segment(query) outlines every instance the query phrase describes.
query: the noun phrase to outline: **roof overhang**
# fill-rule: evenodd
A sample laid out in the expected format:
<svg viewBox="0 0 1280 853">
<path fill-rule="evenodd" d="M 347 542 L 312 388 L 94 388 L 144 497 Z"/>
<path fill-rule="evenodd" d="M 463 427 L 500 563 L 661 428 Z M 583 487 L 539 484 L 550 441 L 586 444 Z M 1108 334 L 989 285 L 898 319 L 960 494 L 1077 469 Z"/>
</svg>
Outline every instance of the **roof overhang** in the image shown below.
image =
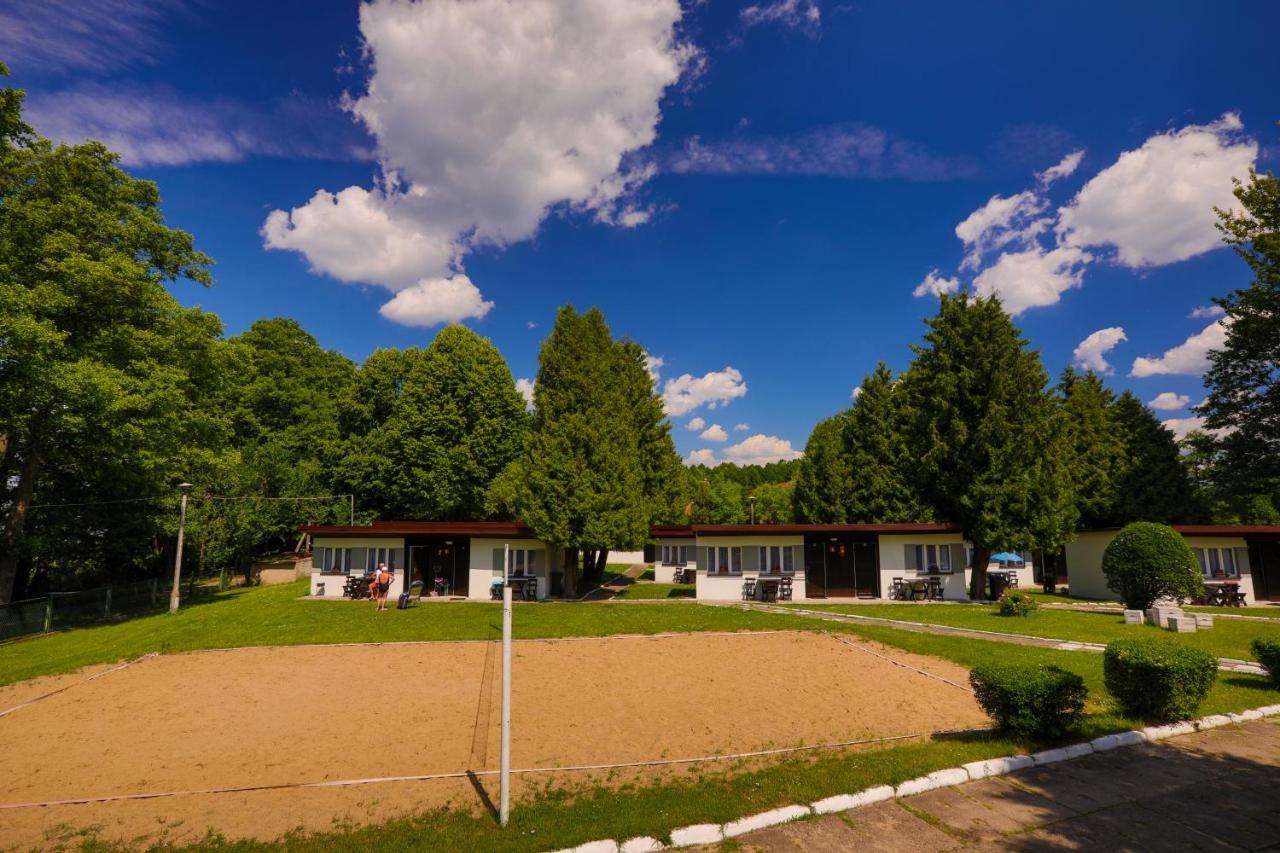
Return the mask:
<svg viewBox="0 0 1280 853">
<path fill-rule="evenodd" d="M 533 530 L 521 522 L 481 521 L 376 521 L 368 525 L 311 525 L 302 527 L 301 532 L 316 536 L 331 537 L 364 538 L 421 536 L 464 536 L 478 538 L 534 538 Z"/>
</svg>

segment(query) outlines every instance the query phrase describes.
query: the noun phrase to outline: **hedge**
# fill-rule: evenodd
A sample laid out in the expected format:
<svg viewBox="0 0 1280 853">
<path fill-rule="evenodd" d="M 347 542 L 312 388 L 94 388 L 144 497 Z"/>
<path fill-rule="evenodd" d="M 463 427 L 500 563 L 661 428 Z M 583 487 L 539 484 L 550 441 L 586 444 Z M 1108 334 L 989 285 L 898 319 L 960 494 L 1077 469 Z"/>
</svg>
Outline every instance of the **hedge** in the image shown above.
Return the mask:
<svg viewBox="0 0 1280 853">
<path fill-rule="evenodd" d="M 1029 593 L 1015 592 L 1005 592 L 998 603 L 998 614 L 1002 616 L 1017 616 L 1028 617 L 1038 609 L 1038 603 Z"/>
<path fill-rule="evenodd" d="M 971 670 L 970 679 L 979 705 L 1004 730 L 1024 739 L 1060 738 L 1078 722 L 1083 712 L 1087 689 L 1081 676 L 1055 666 L 1020 664 L 982 664 Z"/>
<path fill-rule="evenodd" d="M 1266 669 L 1274 686 L 1280 689 L 1280 639 L 1260 639 L 1253 640 L 1251 647 L 1254 656 Z"/>
<path fill-rule="evenodd" d="M 1146 720 L 1164 722 L 1191 719 L 1209 692 L 1217 676 L 1217 659 L 1209 652 L 1167 641 L 1144 639 L 1123 639 L 1108 644 L 1104 653 L 1104 681 L 1107 689 L 1115 698 L 1126 715 Z"/>
<path fill-rule="evenodd" d="M 1168 526 L 1150 522 L 1134 522 L 1124 527 L 1107 546 L 1103 554 L 1102 569 L 1109 589 L 1117 593 L 1129 609 L 1146 610 L 1160 598 L 1188 599 L 1203 595 L 1204 587 L 1200 567 L 1192 551 L 1180 534 Z"/>
</svg>

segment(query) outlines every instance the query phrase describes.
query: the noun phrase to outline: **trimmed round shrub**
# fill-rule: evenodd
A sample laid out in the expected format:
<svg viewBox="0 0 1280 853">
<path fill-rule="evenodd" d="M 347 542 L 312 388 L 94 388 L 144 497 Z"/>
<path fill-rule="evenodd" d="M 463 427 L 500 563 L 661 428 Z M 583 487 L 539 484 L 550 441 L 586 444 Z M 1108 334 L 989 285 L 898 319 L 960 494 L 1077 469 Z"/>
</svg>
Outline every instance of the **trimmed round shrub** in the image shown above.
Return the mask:
<svg viewBox="0 0 1280 853">
<path fill-rule="evenodd" d="M 1047 739 L 1061 737 L 1077 723 L 1083 712 L 1087 689 L 1081 676 L 1054 666 L 1019 664 L 983 664 L 972 669 L 970 678 L 979 706 L 1004 730 L 1022 739 Z"/>
<path fill-rule="evenodd" d="M 1150 721 L 1167 722 L 1191 719 L 1209 692 L 1217 676 L 1217 659 L 1206 651 L 1167 641 L 1144 639 L 1123 639 L 1108 644 L 1104 653 L 1104 680 L 1106 688 L 1115 698 L 1126 715 Z"/>
<path fill-rule="evenodd" d="M 1280 689 L 1280 639 L 1254 639 L 1250 645 L 1255 658 L 1265 667 L 1274 686 Z"/>
<path fill-rule="evenodd" d="M 1028 593 L 1006 592 L 998 602 L 998 614 L 1002 616 L 1017 616 L 1028 617 L 1038 609 L 1038 602 Z"/>
<path fill-rule="evenodd" d="M 1180 601 L 1203 595 L 1204 587 L 1200 568 L 1193 553 L 1180 534 L 1165 525 L 1148 522 L 1135 522 L 1124 527 L 1106 547 L 1102 561 L 1102 569 L 1108 588 L 1117 593 L 1128 609 L 1146 610 L 1160 598 L 1172 598 Z"/>
</svg>

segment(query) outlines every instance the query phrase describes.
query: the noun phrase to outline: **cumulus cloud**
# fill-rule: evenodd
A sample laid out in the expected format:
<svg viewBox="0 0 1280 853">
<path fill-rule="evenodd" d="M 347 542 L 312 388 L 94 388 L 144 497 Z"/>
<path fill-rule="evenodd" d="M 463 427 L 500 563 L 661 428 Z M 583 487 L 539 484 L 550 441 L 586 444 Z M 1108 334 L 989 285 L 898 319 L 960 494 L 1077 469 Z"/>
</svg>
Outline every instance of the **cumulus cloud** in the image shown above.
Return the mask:
<svg viewBox="0 0 1280 853">
<path fill-rule="evenodd" d="M 1134 360 L 1130 375 L 1139 378 L 1157 375 L 1202 375 L 1210 365 L 1207 353 L 1211 350 L 1221 350 L 1225 344 L 1229 322 L 1224 318 L 1216 321 L 1178 345 L 1168 350 L 1160 357 L 1140 357 Z"/>
<path fill-rule="evenodd" d="M 706 441 L 722 442 L 728 440 L 728 433 L 718 424 L 713 424 L 700 434 L 699 438 Z"/>
<path fill-rule="evenodd" d="M 659 100 L 695 58 L 696 50 L 676 34 L 683 13 L 678 0 L 604 4 L 591 0 L 439 0 L 421 3 L 374 0 L 360 6 L 360 29 L 373 72 L 363 93 L 349 101 L 348 108 L 375 138 L 379 173 L 371 188 L 352 186 L 335 193 L 321 190 L 299 209 L 272 212 L 262 230 L 266 247 L 302 252 L 315 272 L 401 291 L 424 279 L 445 280 L 460 272 L 462 259 L 476 246 L 504 246 L 531 238 L 551 209 L 579 210 L 610 223 L 633 226 L 644 218 L 632 195 L 654 172 L 651 166 L 627 164 L 627 155 L 653 142 L 660 117 Z"/>
<path fill-rule="evenodd" d="M 1092 370 L 1100 374 L 1110 374 L 1114 372 L 1112 367 L 1105 358 L 1106 353 L 1128 338 L 1122 327 L 1109 327 L 1091 333 L 1076 347 L 1073 353 L 1074 363 L 1083 369 Z"/>
<path fill-rule="evenodd" d="M 518 392 L 524 397 L 527 409 L 532 410 L 534 403 L 534 389 L 535 385 L 534 381 L 527 378 L 517 378 L 515 381 L 515 386 Z"/>
<path fill-rule="evenodd" d="M 1162 392 L 1148 402 L 1148 406 L 1154 410 L 1165 411 L 1173 411 L 1186 408 L 1190 404 L 1190 399 L 1189 395 L 1172 392 Z"/>
<path fill-rule="evenodd" d="M 664 358 L 653 356 L 646 352 L 645 357 L 645 368 L 651 379 L 655 384 L 658 382 L 661 369 L 665 364 Z"/>
<path fill-rule="evenodd" d="M 459 274 L 449 278 L 423 279 L 411 287 L 401 290 L 378 310 L 386 318 L 403 325 L 428 326 L 458 322 L 468 318 L 479 318 L 486 315 L 494 303 L 483 299 L 479 290 L 465 274 Z"/>
<path fill-rule="evenodd" d="M 709 142 L 697 137 L 688 138 L 680 150 L 663 156 L 665 169 L 676 173 L 827 176 L 851 179 L 930 181 L 950 180 L 975 174 L 976 166 L 968 160 L 935 154 L 922 145 L 895 137 L 882 129 L 859 124 L 844 123 L 818 128 L 787 136 L 740 136 Z"/>
<path fill-rule="evenodd" d="M 1081 150 L 1076 150 L 1065 155 L 1059 163 L 1041 172 L 1037 173 L 1036 178 L 1042 187 L 1046 187 L 1058 180 L 1068 177 L 1075 172 L 1083 158 L 1085 152 Z"/>
<path fill-rule="evenodd" d="M 1257 142 L 1243 137 L 1240 117 L 1230 112 L 1214 123 L 1190 126 L 1148 138 L 1139 149 L 1122 153 L 1116 162 L 1089 180 L 1069 205 L 1060 210 L 1058 228 L 1062 241 L 1069 245 L 1114 248 L 1116 261 L 1125 266 L 1137 268 L 1163 265 L 1190 258 L 1221 246 L 1214 208 L 1239 209 L 1232 192 L 1232 179 L 1246 177 L 1258 154 Z"/>
<path fill-rule="evenodd" d="M 799 458 L 803 452 L 794 449 L 789 441 L 776 436 L 756 434 L 724 449 L 723 454 L 725 460 L 741 465 L 762 464 Z"/>
<path fill-rule="evenodd" d="M 999 295 L 1006 310 L 1015 317 L 1029 308 L 1053 305 L 1060 301 L 1062 293 L 1082 285 L 1085 265 L 1093 258 L 1086 252 L 1076 247 L 1060 247 L 1049 250 L 1037 245 L 1023 251 L 1003 254 L 990 266 L 977 275 L 973 282 L 974 291 L 981 296 Z"/>
<path fill-rule="evenodd" d="M 1176 439 L 1180 440 L 1186 437 L 1191 431 L 1204 431 L 1204 418 L 1197 416 L 1190 416 L 1183 418 L 1175 418 L 1167 419 L 1162 421 L 1163 426 L 1173 432 Z"/>
<path fill-rule="evenodd" d="M 852 390 L 851 395 L 851 399 L 856 400 L 859 398 L 863 390 L 861 386 L 855 386 Z"/>
<path fill-rule="evenodd" d="M 1035 192 L 1029 190 L 1007 197 L 996 195 L 956 226 L 955 233 L 965 246 L 967 253 L 961 264 L 961 269 L 978 269 L 985 254 L 1013 243 L 1025 245 L 1047 229 L 1051 220 L 1038 216 L 1045 209 L 1047 202 Z"/>
<path fill-rule="evenodd" d="M 690 431 L 701 431 L 706 425 L 706 420 L 699 416 L 695 416 L 694 418 L 690 419 L 686 425 L 686 428 Z"/>
<path fill-rule="evenodd" d="M 722 370 L 709 372 L 700 377 L 687 374 L 665 381 L 662 396 L 666 413 L 674 418 L 683 415 L 705 405 L 711 410 L 747 394 L 747 386 L 738 370 L 732 367 L 727 367 Z"/>
<path fill-rule="evenodd" d="M 734 425 L 733 430 L 736 432 L 742 432 L 750 430 L 750 425 L 746 423 L 739 423 Z"/>
<path fill-rule="evenodd" d="M 776 24 L 789 29 L 794 29 L 815 37 L 821 29 L 821 12 L 816 0 L 774 0 L 748 6 L 739 11 L 739 20 L 744 29 L 764 24 Z"/>
<path fill-rule="evenodd" d="M 716 467 L 720 461 L 716 458 L 713 450 L 706 448 L 693 450 L 689 453 L 684 461 L 687 466 L 704 465 L 710 467 Z"/>
<path fill-rule="evenodd" d="M 1205 319 L 1221 317 L 1225 315 L 1225 310 L 1222 306 L 1216 305 L 1210 305 L 1206 306 L 1199 306 L 1195 308 L 1189 313 L 1188 318 L 1193 319 Z"/>
<path fill-rule="evenodd" d="M 936 268 L 929 271 L 923 280 L 916 287 L 913 291 L 913 296 L 918 298 L 932 295 L 937 296 L 959 292 L 961 284 L 958 278 L 948 278 L 941 276 Z"/>
</svg>

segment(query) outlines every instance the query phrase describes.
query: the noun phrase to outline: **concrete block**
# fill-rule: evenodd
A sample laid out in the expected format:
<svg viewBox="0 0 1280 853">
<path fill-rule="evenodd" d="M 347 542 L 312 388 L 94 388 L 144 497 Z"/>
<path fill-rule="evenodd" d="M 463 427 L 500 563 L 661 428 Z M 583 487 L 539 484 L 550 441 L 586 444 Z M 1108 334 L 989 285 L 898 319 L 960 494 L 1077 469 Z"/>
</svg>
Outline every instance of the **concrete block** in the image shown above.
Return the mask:
<svg viewBox="0 0 1280 853">
<path fill-rule="evenodd" d="M 1148 623 L 1154 625 L 1161 627 L 1168 627 L 1168 621 L 1170 617 L 1184 615 L 1181 608 L 1166 606 L 1157 606 L 1148 609 L 1146 612 Z"/>
<path fill-rule="evenodd" d="M 1179 615 L 1176 615 L 1168 617 L 1165 627 L 1169 630 L 1178 633 L 1194 633 L 1197 629 L 1197 625 L 1196 620 L 1193 616 Z"/>
<path fill-rule="evenodd" d="M 1124 623 L 1141 625 L 1144 621 L 1144 612 L 1140 610 L 1132 610 L 1126 609 L 1124 612 Z"/>
<path fill-rule="evenodd" d="M 1192 614 L 1198 629 L 1211 629 L 1214 624 L 1214 618 L 1212 614 L 1195 613 L 1197 614 Z"/>
<path fill-rule="evenodd" d="M 1264 706 L 1257 709 L 1263 716 L 1269 716 L 1280 715 L 1280 704 L 1275 705 Z"/>
<path fill-rule="evenodd" d="M 1082 743 L 1060 748 L 1042 751 L 1031 756 L 1036 766 L 1054 763 L 1084 756 L 1095 751 L 1089 743 Z"/>
<path fill-rule="evenodd" d="M 1224 715 L 1212 715 L 1195 721 L 1198 728 L 1202 730 L 1227 725 L 1232 723 L 1231 717 Z"/>
<path fill-rule="evenodd" d="M 1090 742 L 1095 752 L 1101 752 L 1106 751 L 1120 747 L 1121 745 L 1118 735 L 1114 734 L 1096 738 Z"/>
<path fill-rule="evenodd" d="M 925 776 L 905 781 L 896 787 L 895 792 L 896 797 L 905 797 L 944 787 L 960 784 L 969 781 L 969 774 L 963 769 L 959 767 L 936 771 Z"/>
<path fill-rule="evenodd" d="M 815 814 L 828 814 L 851 809 L 894 798 L 895 790 L 893 786 L 882 785 L 866 789 L 855 794 L 835 796 L 813 803 L 812 807 Z"/>
<path fill-rule="evenodd" d="M 991 759 L 970 763 L 962 766 L 973 780 L 1002 775 L 1018 770 L 1033 766 L 1034 762 L 1030 755 L 1018 755 Z"/>
<path fill-rule="evenodd" d="M 573 853 L 618 853 L 619 847 L 615 840 L 610 839 L 590 842 L 573 848 Z"/>
<path fill-rule="evenodd" d="M 691 846 L 701 844 L 711 844 L 718 843 L 723 840 L 723 835 L 719 824 L 698 824 L 672 830 L 670 837 L 673 847 Z"/>
<path fill-rule="evenodd" d="M 793 805 L 778 808 L 751 816 L 745 817 L 725 824 L 723 830 L 724 837 L 729 838 L 766 828 L 790 822 L 810 814 L 810 809 L 806 806 Z"/>
<path fill-rule="evenodd" d="M 620 847 L 620 853 L 654 853 L 654 851 L 660 851 L 666 849 L 664 845 L 656 839 L 648 837 L 638 837 L 625 841 Z"/>
<path fill-rule="evenodd" d="M 1256 709 L 1252 709 L 1241 712 L 1228 714 L 1234 722 L 1247 722 L 1263 718 L 1264 715 Z"/>
<path fill-rule="evenodd" d="M 1194 733 L 1196 729 L 1195 724 L 1191 722 L 1180 722 L 1144 728 L 1142 732 L 1148 741 L 1155 741 L 1181 735 Z"/>
</svg>

